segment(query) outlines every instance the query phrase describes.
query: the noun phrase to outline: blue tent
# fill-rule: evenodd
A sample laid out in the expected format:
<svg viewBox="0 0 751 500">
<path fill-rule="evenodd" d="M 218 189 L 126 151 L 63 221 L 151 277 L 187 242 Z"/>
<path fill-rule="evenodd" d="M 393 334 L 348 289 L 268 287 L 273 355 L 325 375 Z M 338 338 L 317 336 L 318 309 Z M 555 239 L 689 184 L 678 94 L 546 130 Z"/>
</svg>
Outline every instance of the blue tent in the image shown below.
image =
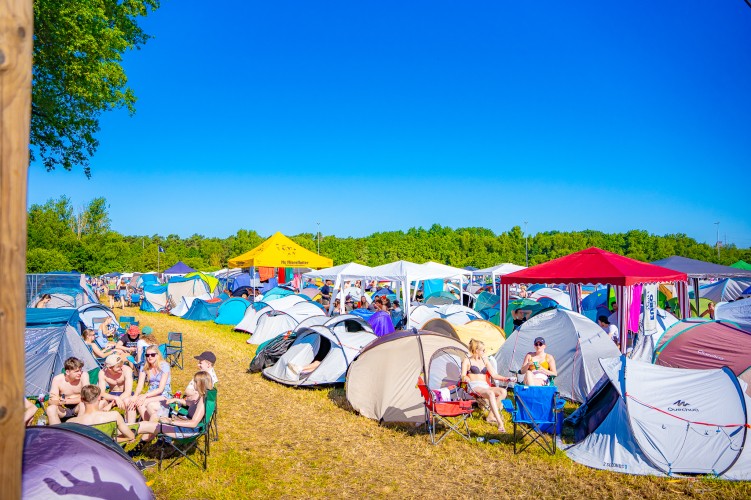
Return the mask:
<svg viewBox="0 0 751 500">
<path fill-rule="evenodd" d="M 207 301 L 199 299 L 195 299 L 192 303 L 189 309 L 182 317 L 184 319 L 200 321 L 211 321 L 215 319 L 222 304 L 220 300 Z"/>
<path fill-rule="evenodd" d="M 70 357 L 75 357 L 83 361 L 85 370 L 90 370 L 98 367 L 96 361 L 82 340 L 80 326 L 79 315 L 77 309 L 56 309 L 32 308 L 26 310 L 25 347 L 25 392 L 27 396 L 43 394 L 48 394 L 52 378 L 62 370 L 64 361 Z"/>
<path fill-rule="evenodd" d="M 230 277 L 228 289 L 229 287 L 230 293 L 235 291 L 241 287 L 250 287 L 250 273 L 240 273 L 240 274 Z"/>
<path fill-rule="evenodd" d="M 237 325 L 243 318 L 248 307 L 251 307 L 251 302 L 245 299 L 238 297 L 234 297 L 222 303 L 218 310 L 218 314 L 214 320 L 214 322 L 218 324 Z"/>
</svg>

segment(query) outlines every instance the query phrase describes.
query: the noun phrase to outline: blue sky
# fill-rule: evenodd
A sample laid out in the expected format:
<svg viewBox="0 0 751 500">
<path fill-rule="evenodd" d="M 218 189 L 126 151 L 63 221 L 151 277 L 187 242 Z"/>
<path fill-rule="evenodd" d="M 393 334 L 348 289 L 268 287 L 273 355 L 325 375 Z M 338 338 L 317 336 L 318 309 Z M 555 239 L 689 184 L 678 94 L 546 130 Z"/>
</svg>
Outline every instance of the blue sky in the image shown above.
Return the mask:
<svg viewBox="0 0 751 500">
<path fill-rule="evenodd" d="M 213 6 L 193 0 L 163 1 L 161 8 L 141 23 L 154 38 L 140 50 L 126 54 L 125 67 L 138 100 L 135 116 L 117 111 L 102 116 L 99 150 L 91 162 L 92 178 L 88 181 L 81 170 L 48 172 L 32 164 L 29 177 L 29 204 L 66 194 L 79 206 L 96 196 L 107 196 L 114 230 L 127 234 L 197 234 L 225 237 L 244 227 L 263 234 L 314 232 L 319 221 L 322 233 L 352 237 L 436 223 L 453 227 L 482 226 L 500 232 L 527 221 L 529 231 L 597 229 L 608 232 L 644 229 L 657 234 L 681 233 L 713 243 L 718 220 L 722 238 L 744 247 L 751 246 L 751 219 L 748 208 L 751 169 L 751 10 L 742 0 L 601 2 L 502 1 L 450 2 L 420 1 L 227 1 Z"/>
</svg>

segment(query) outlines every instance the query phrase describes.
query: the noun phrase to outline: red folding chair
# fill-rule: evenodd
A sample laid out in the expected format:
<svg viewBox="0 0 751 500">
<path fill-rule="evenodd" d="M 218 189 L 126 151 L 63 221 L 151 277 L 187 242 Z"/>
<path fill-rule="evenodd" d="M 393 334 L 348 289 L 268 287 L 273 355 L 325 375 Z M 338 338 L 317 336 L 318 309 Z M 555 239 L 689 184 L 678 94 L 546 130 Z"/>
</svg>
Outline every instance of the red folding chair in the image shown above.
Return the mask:
<svg viewBox="0 0 751 500">
<path fill-rule="evenodd" d="M 429 431 L 432 444 L 437 445 L 450 433 L 454 432 L 461 436 L 466 440 L 470 440 L 471 436 L 467 421 L 474 409 L 475 401 L 438 401 L 433 392 L 426 385 L 422 378 L 418 376 L 418 387 L 424 399 L 426 425 Z M 446 427 L 444 431 L 439 437 L 437 433 L 437 426 L 440 423 Z"/>
</svg>

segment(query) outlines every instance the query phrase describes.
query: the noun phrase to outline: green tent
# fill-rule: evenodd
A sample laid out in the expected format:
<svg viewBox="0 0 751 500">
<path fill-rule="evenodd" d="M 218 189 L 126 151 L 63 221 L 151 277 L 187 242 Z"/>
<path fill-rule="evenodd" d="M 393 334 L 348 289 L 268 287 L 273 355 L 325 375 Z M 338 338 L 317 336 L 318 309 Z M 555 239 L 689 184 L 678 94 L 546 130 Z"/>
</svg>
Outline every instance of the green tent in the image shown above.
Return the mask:
<svg viewBox="0 0 751 500">
<path fill-rule="evenodd" d="M 740 269 L 745 270 L 751 270 L 751 264 L 748 263 L 742 260 L 740 260 L 730 266 L 731 267 Z"/>
</svg>

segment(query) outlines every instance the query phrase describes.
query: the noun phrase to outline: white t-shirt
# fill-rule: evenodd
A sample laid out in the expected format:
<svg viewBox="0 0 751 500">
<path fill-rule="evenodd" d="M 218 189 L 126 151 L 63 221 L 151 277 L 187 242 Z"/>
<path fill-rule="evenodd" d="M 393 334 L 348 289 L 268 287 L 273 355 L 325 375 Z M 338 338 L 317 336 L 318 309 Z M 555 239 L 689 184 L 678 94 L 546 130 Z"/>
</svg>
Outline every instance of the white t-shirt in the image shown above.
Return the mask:
<svg viewBox="0 0 751 500">
<path fill-rule="evenodd" d="M 208 371 L 212 379 L 213 384 L 215 384 L 218 382 L 218 378 L 213 367 Z M 194 380 L 191 380 L 186 389 L 187 392 L 195 392 L 195 389 Z"/>
<path fill-rule="evenodd" d="M 620 337 L 618 328 L 614 325 L 610 324 L 606 326 L 608 327 L 603 327 L 603 329 L 613 341 L 617 343 L 620 342 Z"/>
</svg>

